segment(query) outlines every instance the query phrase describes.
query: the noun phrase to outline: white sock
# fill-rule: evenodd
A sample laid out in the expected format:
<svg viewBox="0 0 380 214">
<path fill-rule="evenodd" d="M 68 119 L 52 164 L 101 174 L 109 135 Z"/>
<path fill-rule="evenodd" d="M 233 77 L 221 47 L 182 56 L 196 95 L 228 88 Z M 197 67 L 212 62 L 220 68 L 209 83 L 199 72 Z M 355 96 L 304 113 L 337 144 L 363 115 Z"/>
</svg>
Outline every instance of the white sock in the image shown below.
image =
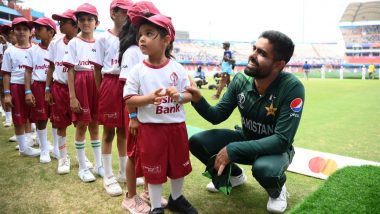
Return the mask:
<svg viewBox="0 0 380 214">
<path fill-rule="evenodd" d="M 49 149 L 49 147 L 47 141 L 47 132 L 46 128 L 42 130 L 38 130 L 37 128 L 37 134 L 40 140 L 40 147 L 41 151 L 48 151 Z"/>
<path fill-rule="evenodd" d="M 24 152 L 28 146 L 27 145 L 25 141 L 25 136 L 24 134 L 22 135 L 16 135 L 16 138 L 19 145 L 19 150 L 20 152 Z"/>
<path fill-rule="evenodd" d="M 102 166 L 101 157 L 101 144 L 99 140 L 92 140 L 91 143 L 93 149 L 94 155 L 95 166 L 97 167 Z"/>
<path fill-rule="evenodd" d="M 156 208 L 161 208 L 161 202 L 162 188 L 162 184 L 148 184 L 149 195 L 150 199 L 151 206 L 151 210 L 154 210 Z"/>
<path fill-rule="evenodd" d="M 53 150 L 54 153 L 57 154 L 59 153 L 59 144 L 58 139 L 57 130 L 56 128 L 52 128 L 53 144 L 54 149 Z"/>
<path fill-rule="evenodd" d="M 32 132 L 36 131 L 36 127 L 35 123 L 31 123 L 31 126 Z"/>
<path fill-rule="evenodd" d="M 127 156 L 120 156 L 119 159 L 119 171 L 121 176 L 125 177 L 126 175 L 126 166 Z"/>
<path fill-rule="evenodd" d="M 105 173 L 105 177 L 108 178 L 112 176 L 113 176 L 112 165 L 112 154 L 102 154 L 103 168 L 104 166 Z"/>
<path fill-rule="evenodd" d="M 85 142 L 83 141 L 75 141 L 75 145 L 77 154 L 77 157 L 79 165 L 79 170 L 84 169 L 86 169 L 86 165 L 85 148 Z"/>
<path fill-rule="evenodd" d="M 67 137 L 58 136 L 59 151 L 60 157 L 61 158 L 66 158 L 67 156 L 66 138 Z"/>
<path fill-rule="evenodd" d="M 12 115 L 10 110 L 9 112 L 5 112 L 5 121 L 7 122 L 11 122 L 12 120 Z"/>
<path fill-rule="evenodd" d="M 32 138 L 32 132 L 27 132 L 29 133 L 25 133 L 25 139 L 29 141 L 30 141 L 34 140 Z"/>
<path fill-rule="evenodd" d="M 182 194 L 182 190 L 184 182 L 184 177 L 176 179 L 171 179 L 171 196 L 173 200 L 175 200 L 181 196 Z"/>
</svg>

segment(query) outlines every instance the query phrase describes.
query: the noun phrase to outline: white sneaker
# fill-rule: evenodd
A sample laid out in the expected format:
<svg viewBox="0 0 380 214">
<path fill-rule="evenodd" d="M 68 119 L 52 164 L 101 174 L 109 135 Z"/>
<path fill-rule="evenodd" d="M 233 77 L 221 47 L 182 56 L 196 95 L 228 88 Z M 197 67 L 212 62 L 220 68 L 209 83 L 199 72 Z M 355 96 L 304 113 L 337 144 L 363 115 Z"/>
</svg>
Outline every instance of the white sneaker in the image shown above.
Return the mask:
<svg viewBox="0 0 380 214">
<path fill-rule="evenodd" d="M 40 156 L 40 163 L 47 163 L 51 162 L 50 153 L 49 151 L 41 151 Z"/>
<path fill-rule="evenodd" d="M 10 127 L 12 126 L 12 122 L 8 121 L 6 121 L 3 123 L 5 128 Z"/>
<path fill-rule="evenodd" d="M 98 166 L 100 167 L 95 166 L 95 168 L 93 170 L 94 173 L 103 178 L 105 174 L 104 167 L 102 166 Z"/>
<path fill-rule="evenodd" d="M 24 151 L 20 151 L 20 155 L 24 156 L 35 157 L 40 156 L 41 151 L 38 149 L 33 148 L 31 147 L 27 147 Z"/>
<path fill-rule="evenodd" d="M 126 175 L 121 175 L 120 170 L 119 173 L 117 177 L 116 176 L 116 180 L 120 183 L 126 183 L 127 182 Z"/>
<path fill-rule="evenodd" d="M 25 141 L 28 146 L 32 147 L 36 145 L 34 140 L 31 138 L 25 138 Z M 38 144 L 37 145 L 38 147 Z"/>
<path fill-rule="evenodd" d="M 247 177 L 244 172 L 243 173 L 237 176 L 231 176 L 230 179 L 231 186 L 234 187 L 244 184 L 247 182 Z M 218 189 L 217 190 L 212 182 L 211 182 L 207 184 L 206 189 L 210 192 L 216 193 L 219 192 Z"/>
<path fill-rule="evenodd" d="M 287 206 L 287 198 L 288 192 L 287 194 L 286 186 L 284 185 L 278 198 L 271 198 L 270 196 L 267 205 L 267 211 L 275 213 L 282 213 L 286 210 Z"/>
<path fill-rule="evenodd" d="M 57 170 L 58 174 L 68 174 L 70 171 L 70 160 L 68 156 L 65 158 L 58 159 L 58 168 Z"/>
<path fill-rule="evenodd" d="M 91 182 L 96 180 L 95 176 L 93 175 L 89 169 L 82 169 L 78 171 L 78 175 L 80 179 L 84 182 Z"/>
<path fill-rule="evenodd" d="M 50 155 L 53 159 L 54 158 L 58 160 L 61 159 L 59 151 L 58 152 L 50 151 Z"/>
<path fill-rule="evenodd" d="M 17 142 L 17 140 L 16 135 L 12 135 L 14 136 L 10 137 L 8 141 L 11 142 Z"/>
<path fill-rule="evenodd" d="M 85 163 L 87 168 L 89 169 L 93 169 L 93 165 L 87 157 L 85 157 Z"/>
<path fill-rule="evenodd" d="M 17 150 L 19 150 L 19 145 L 16 145 L 15 148 Z"/>
<path fill-rule="evenodd" d="M 113 176 L 109 177 L 111 178 L 103 178 L 103 186 L 108 194 L 111 196 L 117 196 L 122 194 L 122 189 L 118 183 L 115 177 Z"/>
</svg>

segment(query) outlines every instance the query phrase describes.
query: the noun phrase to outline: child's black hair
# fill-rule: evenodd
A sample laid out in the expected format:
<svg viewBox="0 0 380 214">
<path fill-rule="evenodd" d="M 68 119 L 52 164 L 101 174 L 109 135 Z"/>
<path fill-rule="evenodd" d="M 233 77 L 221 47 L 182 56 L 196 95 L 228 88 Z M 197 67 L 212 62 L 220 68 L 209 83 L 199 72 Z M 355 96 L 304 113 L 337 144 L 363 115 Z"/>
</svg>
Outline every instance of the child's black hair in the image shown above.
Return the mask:
<svg viewBox="0 0 380 214">
<path fill-rule="evenodd" d="M 119 34 L 120 45 L 119 50 L 119 56 L 118 61 L 120 66 L 121 64 L 122 58 L 124 53 L 129 47 L 133 45 L 137 45 L 136 37 L 137 33 L 137 31 L 135 27 L 129 22 L 126 22 L 123 26 L 121 31 Z"/>
</svg>

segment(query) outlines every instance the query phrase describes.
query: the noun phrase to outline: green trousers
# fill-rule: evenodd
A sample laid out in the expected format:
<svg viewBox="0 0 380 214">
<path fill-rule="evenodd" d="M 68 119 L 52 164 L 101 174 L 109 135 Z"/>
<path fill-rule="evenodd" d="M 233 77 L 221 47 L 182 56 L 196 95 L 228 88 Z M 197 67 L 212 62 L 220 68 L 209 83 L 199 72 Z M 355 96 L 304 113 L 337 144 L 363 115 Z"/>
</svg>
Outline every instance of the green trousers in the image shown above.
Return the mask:
<svg viewBox="0 0 380 214">
<path fill-rule="evenodd" d="M 292 146 L 288 151 L 282 154 L 272 155 L 259 155 L 252 154 L 252 157 L 243 159 L 244 158 L 236 160 L 235 163 L 247 165 L 251 165 L 252 175 L 258 182 L 268 193 L 273 198 L 277 198 L 281 191 L 283 185 L 285 184 L 286 178 L 285 172 L 291 162 L 294 155 L 294 150 Z M 194 134 L 189 140 L 190 152 L 204 164 L 206 165 L 209 158 L 219 152 L 225 146 L 232 142 L 244 141 L 248 140 L 240 130 L 218 129 L 213 129 Z M 235 164 L 233 164 L 231 175 L 236 176 L 242 174 L 242 169 Z"/>
</svg>

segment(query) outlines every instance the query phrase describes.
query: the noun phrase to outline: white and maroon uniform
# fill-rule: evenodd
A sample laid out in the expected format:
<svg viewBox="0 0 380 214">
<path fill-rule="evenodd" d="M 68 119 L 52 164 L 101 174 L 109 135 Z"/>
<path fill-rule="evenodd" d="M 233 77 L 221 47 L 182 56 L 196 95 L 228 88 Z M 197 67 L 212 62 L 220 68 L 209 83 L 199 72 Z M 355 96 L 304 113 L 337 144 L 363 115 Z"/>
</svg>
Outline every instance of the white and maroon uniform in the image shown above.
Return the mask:
<svg viewBox="0 0 380 214">
<path fill-rule="evenodd" d="M 124 108 L 122 96 L 123 94 L 123 88 L 125 81 L 119 82 L 120 67 L 118 62 L 119 52 L 119 40 L 118 36 L 114 34 L 109 30 L 97 38 L 95 46 L 96 51 L 94 59 L 90 62 L 97 66 L 101 67 L 101 71 L 103 78 L 99 90 L 98 120 L 98 122 L 108 128 L 123 127 L 123 108 Z"/>
<path fill-rule="evenodd" d="M 86 125 L 87 125 L 92 121 L 96 121 L 98 112 L 98 91 L 95 83 L 93 66 L 90 62 L 90 59 L 94 59 L 93 55 L 96 51 L 95 46 L 95 39 L 91 41 L 86 41 L 78 37 L 74 37 L 68 44 L 67 49 L 64 56 L 63 63 L 67 68 L 73 67 L 75 72 L 74 85 L 76 96 L 82 108 L 82 113 L 72 113 L 72 120 L 75 124 L 79 121 Z"/>
<path fill-rule="evenodd" d="M 189 156 L 189 151 L 186 127 L 185 122 L 185 113 L 183 105 L 174 101 L 170 97 L 166 96 L 159 105 L 149 104 L 145 106 L 138 107 L 138 119 L 140 123 L 138 134 L 138 143 L 136 149 L 136 177 L 144 176 L 147 182 L 153 184 L 158 184 L 166 182 L 168 176 L 173 179 L 182 178 L 191 172 L 191 166 Z M 160 88 L 176 87 L 178 92 L 184 92 L 186 87 L 191 85 L 186 71 L 183 66 L 176 62 L 168 59 L 162 66 L 152 66 L 145 61 L 135 66 L 127 75 L 127 83 L 126 94 L 127 98 L 138 95 L 148 95 Z"/>
<path fill-rule="evenodd" d="M 72 120 L 71 117 L 72 112 L 70 106 L 69 92 L 67 84 L 67 74 L 68 68 L 63 65 L 63 60 L 67 47 L 68 41 L 65 36 L 55 40 L 50 43 L 48 49 L 49 53 L 46 59 L 49 62 L 54 64 L 55 68 L 53 74 L 53 82 L 51 88 L 51 92 L 53 97 L 54 103 L 51 107 L 51 116 L 53 125 L 57 128 L 65 128 L 70 125 Z"/>
<path fill-rule="evenodd" d="M 2 67 L 1 69 L 3 73 L 7 73 L 11 75 L 10 82 L 10 87 L 12 98 L 12 105 L 13 103 L 12 112 L 12 117 L 14 125 L 22 125 L 26 123 L 29 116 L 29 111 L 30 111 L 29 107 L 25 103 L 25 83 L 24 78 L 25 70 L 28 58 L 30 56 L 28 52 L 32 50 L 35 47 L 31 45 L 29 48 L 19 48 L 15 46 L 8 47 L 4 53 Z"/>
<path fill-rule="evenodd" d="M 44 121 L 48 120 L 49 116 L 49 107 L 45 100 L 45 96 L 46 76 L 49 64 L 45 59 L 48 55 L 48 49 L 44 48 L 37 44 L 29 53 L 30 55 L 25 66 L 32 68 L 32 80 L 31 89 L 36 101 L 36 107 L 31 107 L 30 116 L 30 122 Z"/>
<path fill-rule="evenodd" d="M 123 53 L 121 65 L 120 80 L 121 81 L 125 82 L 123 89 L 123 97 L 125 97 L 126 89 L 126 81 L 127 75 L 136 64 L 143 62 L 144 59 L 146 59 L 146 55 L 143 55 L 143 54 L 140 49 L 137 45 L 132 45 Z M 129 133 L 129 121 L 130 121 L 128 109 L 124 107 L 124 121 L 125 131 L 127 138 L 127 153 L 128 157 L 135 157 L 136 146 L 136 142 L 137 138 L 133 135 Z"/>
</svg>

